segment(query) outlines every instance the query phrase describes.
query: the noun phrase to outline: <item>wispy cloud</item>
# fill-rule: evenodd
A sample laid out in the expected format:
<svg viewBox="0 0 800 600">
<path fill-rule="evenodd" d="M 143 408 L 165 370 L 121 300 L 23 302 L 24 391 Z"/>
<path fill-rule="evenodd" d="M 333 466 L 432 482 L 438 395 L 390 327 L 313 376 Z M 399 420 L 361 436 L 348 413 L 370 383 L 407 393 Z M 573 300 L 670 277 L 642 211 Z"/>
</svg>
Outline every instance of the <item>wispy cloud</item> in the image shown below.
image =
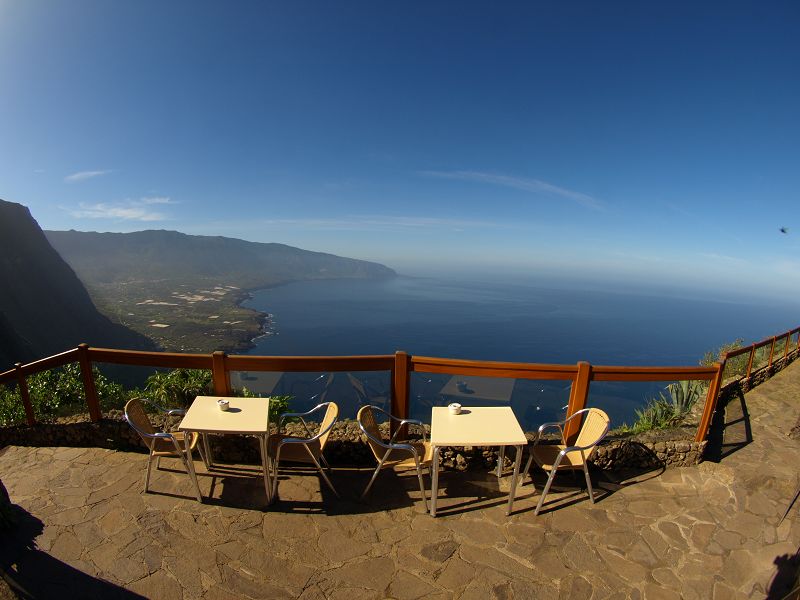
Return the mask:
<svg viewBox="0 0 800 600">
<path fill-rule="evenodd" d="M 137 200 L 128 199 L 120 202 L 88 204 L 80 203 L 77 209 L 67 209 L 74 218 L 96 219 L 102 219 L 118 221 L 136 221 L 149 222 L 170 220 L 167 215 L 149 208 L 154 205 L 162 205 L 177 204 L 168 197 L 156 196 L 158 197 L 144 197 Z"/>
<path fill-rule="evenodd" d="M 603 207 L 603 203 L 590 195 L 557 186 L 553 184 L 537 179 L 516 177 L 490 173 L 471 171 L 433 171 L 427 170 L 418 173 L 423 176 L 464 181 L 469 181 L 506 187 L 534 193 L 541 193 L 565 198 L 592 209 L 599 209 Z"/>
<path fill-rule="evenodd" d="M 75 183 L 84 181 L 101 176 L 108 174 L 112 172 L 111 170 L 95 170 L 93 171 L 83 171 L 74 173 L 69 175 L 64 178 L 64 181 L 68 183 Z"/>
<path fill-rule="evenodd" d="M 142 204 L 148 205 L 161 204 L 177 204 L 178 202 L 171 199 L 171 198 L 163 196 L 149 196 L 140 198 L 138 202 Z"/>
</svg>

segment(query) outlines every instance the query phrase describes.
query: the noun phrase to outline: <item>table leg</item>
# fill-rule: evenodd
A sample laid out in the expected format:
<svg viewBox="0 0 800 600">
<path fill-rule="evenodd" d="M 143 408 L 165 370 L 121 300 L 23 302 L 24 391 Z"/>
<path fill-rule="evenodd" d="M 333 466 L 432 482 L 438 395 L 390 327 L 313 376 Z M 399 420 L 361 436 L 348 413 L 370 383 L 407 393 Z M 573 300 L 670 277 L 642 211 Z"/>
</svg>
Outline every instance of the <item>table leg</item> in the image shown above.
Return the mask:
<svg viewBox="0 0 800 600">
<path fill-rule="evenodd" d="M 194 467 L 191 449 L 191 436 L 188 431 L 184 437 L 184 443 L 185 447 L 184 462 L 191 480 L 195 487 L 198 501 L 202 503 L 202 496 L 200 490 L 198 481 Z"/>
<path fill-rule="evenodd" d="M 211 452 L 210 445 L 208 441 L 208 435 L 205 433 L 201 433 L 202 441 L 205 453 L 206 463 L 206 469 L 213 467 L 213 456 Z"/>
<path fill-rule="evenodd" d="M 439 465 L 440 457 L 440 448 L 435 446 L 434 445 L 432 466 L 433 470 L 432 475 L 431 504 L 430 513 L 432 517 L 436 517 L 436 510 L 438 491 Z"/>
<path fill-rule="evenodd" d="M 523 450 L 523 445 L 515 446 L 516 450 L 516 455 L 513 474 L 511 484 L 508 506 L 507 515 L 511 514 L 513 508 L 513 504 L 515 496 L 517 483 L 520 467 Z"/>
<path fill-rule="evenodd" d="M 270 485 L 267 468 L 266 435 L 259 435 L 259 441 L 261 456 L 264 481 L 267 500 L 267 504 L 271 504 L 272 500 Z"/>
<path fill-rule="evenodd" d="M 498 453 L 498 461 L 497 470 L 496 474 L 499 479 L 502 475 L 502 471 L 504 460 L 505 446 L 500 446 Z"/>
</svg>

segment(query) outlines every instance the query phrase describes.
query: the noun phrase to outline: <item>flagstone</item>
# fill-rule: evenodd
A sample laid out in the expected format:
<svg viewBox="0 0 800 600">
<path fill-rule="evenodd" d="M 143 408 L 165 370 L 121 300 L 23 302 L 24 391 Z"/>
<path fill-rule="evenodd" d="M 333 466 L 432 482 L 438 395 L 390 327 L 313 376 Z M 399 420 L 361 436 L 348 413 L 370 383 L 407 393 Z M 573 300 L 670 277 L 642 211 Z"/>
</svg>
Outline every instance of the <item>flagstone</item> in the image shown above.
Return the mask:
<svg viewBox="0 0 800 600">
<path fill-rule="evenodd" d="M 778 522 L 797 484 L 796 465 L 800 463 L 800 442 L 784 435 L 799 410 L 795 401 L 800 384 L 800 363 L 789 367 L 746 395 L 754 441 L 717 462 L 633 478 L 592 505 L 568 477 L 551 493 L 544 513 L 534 517 L 543 475 L 536 471 L 537 492 L 528 483 L 518 490 L 514 514 L 507 518 L 495 475 L 483 472 L 447 473 L 441 499 L 442 515 L 435 519 L 424 513 L 414 477 L 398 486 L 386 475 L 366 503 L 357 500 L 370 473 L 334 469 L 333 479 L 344 499 L 335 501 L 315 474 L 290 475 L 281 480 L 281 500 L 263 511 L 263 480 L 257 475 L 214 477 L 214 499 L 201 505 L 194 498 L 191 484 L 178 461 L 164 461 L 162 470 L 153 472 L 150 494 L 142 494 L 146 455 L 93 448 L 0 448 L 0 471 L 14 501 L 44 525 L 35 542 L 37 550 L 92 577 L 107 579 L 145 596 L 187 598 L 409 598 L 632 598 L 717 598 L 766 597 L 776 569 L 775 559 L 794 555 L 800 543 L 800 510 L 795 509 L 782 524 Z M 204 495 L 213 488 L 201 462 L 196 461 Z M 459 497 L 460 489 L 478 490 L 485 498 Z M 234 497 L 225 491 L 233 483 Z"/>
</svg>

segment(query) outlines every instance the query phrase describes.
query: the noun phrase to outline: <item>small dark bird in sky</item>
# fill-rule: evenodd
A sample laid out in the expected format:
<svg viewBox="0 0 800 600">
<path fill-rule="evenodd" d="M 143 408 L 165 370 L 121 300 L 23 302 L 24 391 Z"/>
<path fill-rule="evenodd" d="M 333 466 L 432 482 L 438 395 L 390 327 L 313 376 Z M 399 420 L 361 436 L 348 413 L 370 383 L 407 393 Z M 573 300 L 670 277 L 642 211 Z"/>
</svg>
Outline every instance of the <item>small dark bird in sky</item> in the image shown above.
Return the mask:
<svg viewBox="0 0 800 600">
<path fill-rule="evenodd" d="M 781 233 L 786 234 L 788 233 L 788 228 L 784 227 L 780 227 L 780 229 L 779 229 Z"/>
</svg>

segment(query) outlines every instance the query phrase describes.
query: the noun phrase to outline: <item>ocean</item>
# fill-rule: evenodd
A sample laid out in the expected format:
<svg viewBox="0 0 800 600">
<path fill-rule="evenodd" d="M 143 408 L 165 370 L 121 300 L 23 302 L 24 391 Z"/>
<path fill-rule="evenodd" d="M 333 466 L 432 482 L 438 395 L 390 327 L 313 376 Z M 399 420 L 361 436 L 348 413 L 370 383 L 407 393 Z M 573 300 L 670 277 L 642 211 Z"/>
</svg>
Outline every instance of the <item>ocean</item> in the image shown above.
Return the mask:
<svg viewBox="0 0 800 600">
<path fill-rule="evenodd" d="M 297 282 L 259 291 L 244 305 L 271 314 L 271 334 L 258 339 L 250 355 L 335 355 L 392 354 L 397 350 L 424 356 L 504 361 L 573 364 L 581 360 L 604 365 L 696 365 L 705 352 L 740 337 L 748 343 L 795 327 L 797 317 L 793 304 L 692 298 L 685 294 L 666 297 L 663 292 L 566 289 L 516 281 L 500 282 L 401 277 L 385 280 L 336 280 Z M 511 404 L 526 429 L 559 416 L 570 391 L 563 382 L 485 381 L 472 378 L 412 374 L 411 416 L 425 420 L 430 418 L 430 406 L 457 400 L 464 404 Z M 234 377 L 234 384 L 264 393 L 285 393 L 293 396 L 292 409 L 306 409 L 325 398 L 338 397 L 344 417 L 353 417 L 358 406 L 366 401 L 386 405 L 389 386 L 388 373 L 259 375 L 248 373 Z M 634 420 L 635 410 L 664 388 L 667 382 L 636 384 L 592 384 L 589 403 L 605 408 L 617 424 Z"/>
</svg>

